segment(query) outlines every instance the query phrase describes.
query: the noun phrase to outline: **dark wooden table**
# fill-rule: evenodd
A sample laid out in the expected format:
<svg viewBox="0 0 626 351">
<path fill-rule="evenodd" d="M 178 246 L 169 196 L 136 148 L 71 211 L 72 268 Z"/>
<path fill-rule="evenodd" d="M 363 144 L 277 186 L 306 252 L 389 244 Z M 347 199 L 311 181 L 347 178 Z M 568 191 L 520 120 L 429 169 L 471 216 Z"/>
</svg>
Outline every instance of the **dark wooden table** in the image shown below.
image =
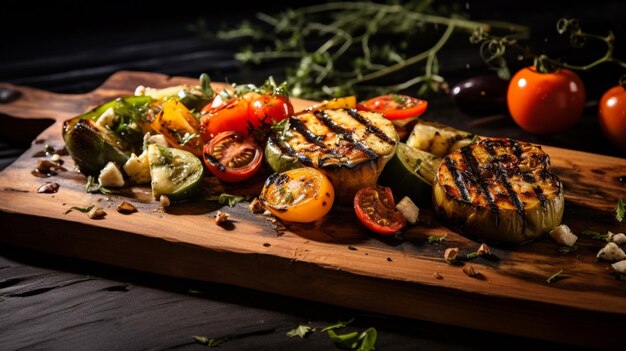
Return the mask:
<svg viewBox="0 0 626 351">
<path fill-rule="evenodd" d="M 286 332 L 300 324 L 322 327 L 340 320 L 356 319 L 346 331 L 362 330 L 374 326 L 378 332 L 377 350 L 549 349 L 561 346 L 540 341 L 368 313 L 229 286 L 165 277 L 10 247 L 2 246 L 0 250 L 0 349 L 91 349 L 203 349 L 191 336 L 197 335 L 227 339 L 221 349 L 316 350 L 334 348 L 332 341 L 324 334 L 316 333 L 304 339 L 287 337 Z M 195 12 L 168 12 L 167 16 L 137 4 L 124 7 L 97 5 L 24 9 L 8 15 L 14 20 L 4 22 L 1 28 L 5 36 L 0 48 L 0 80 L 67 93 L 88 91 L 96 87 L 115 71 L 122 69 L 162 72 L 171 75 L 194 76 L 206 71 L 216 80 L 259 83 L 270 74 L 281 78 L 282 70 L 278 64 L 253 68 L 242 66 L 232 58 L 239 43 L 206 42 L 184 28 L 202 15 L 212 20 L 227 18 L 233 21 L 246 16 L 251 12 L 233 13 L 223 4 L 213 9 L 206 5 L 198 6 Z M 426 117 L 481 134 L 505 136 L 551 145 L 623 157 L 622 153 L 606 142 L 599 129 L 596 118 L 597 100 L 609 79 L 584 75 L 589 100 L 583 119 L 573 128 L 557 136 L 539 137 L 522 132 L 506 115 L 478 120 L 460 112 L 447 95 L 432 97 Z M 471 7 L 474 18 L 496 16 L 532 25 L 536 34 L 552 31 L 552 24 L 562 13 L 562 8 L 552 4 L 544 11 L 529 8 L 521 2 L 513 2 L 511 12 L 496 10 L 486 14 L 492 2 Z M 594 11 L 588 11 L 590 6 L 568 7 L 568 13 L 582 17 L 595 28 L 604 25 L 623 33 L 625 7 L 618 1 L 596 3 Z M 460 51 L 450 50 L 445 68 L 451 83 L 473 75 L 465 66 L 481 67 L 476 51 Z M 9 164 L 29 145 L 28 137 L 1 130 L 0 135 L 0 170 Z M 108 22 L 106 13 L 111 7 L 117 11 Z"/>
</svg>

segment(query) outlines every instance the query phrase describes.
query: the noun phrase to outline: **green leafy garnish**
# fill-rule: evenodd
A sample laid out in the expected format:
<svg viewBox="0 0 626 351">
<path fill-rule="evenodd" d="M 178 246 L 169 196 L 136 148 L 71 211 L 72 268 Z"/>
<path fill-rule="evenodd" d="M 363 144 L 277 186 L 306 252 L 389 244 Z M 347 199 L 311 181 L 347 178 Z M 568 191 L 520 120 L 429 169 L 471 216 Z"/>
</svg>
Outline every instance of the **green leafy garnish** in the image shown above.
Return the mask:
<svg viewBox="0 0 626 351">
<path fill-rule="evenodd" d="M 110 189 L 102 186 L 97 182 L 95 181 L 95 177 L 91 176 L 88 176 L 87 181 L 85 188 L 86 193 L 95 193 L 99 192 L 104 195 L 119 194 L 119 190 Z"/>
<path fill-rule="evenodd" d="M 290 337 L 294 337 L 297 336 L 303 338 L 308 334 L 315 331 L 316 329 L 311 327 L 307 325 L 299 325 L 299 326 L 287 332 L 286 335 Z"/>
<path fill-rule="evenodd" d="M 467 259 L 472 259 L 478 257 L 479 255 L 477 251 L 473 251 L 475 252 L 468 253 L 466 256 Z"/>
<path fill-rule="evenodd" d="M 577 246 L 573 246 L 569 247 L 567 246 L 563 246 L 558 249 L 559 253 L 564 254 L 568 254 L 566 253 L 577 251 L 578 249 L 578 247 Z"/>
<path fill-rule="evenodd" d="M 597 240 L 601 240 L 606 241 L 606 240 L 608 237 L 608 232 L 607 234 L 603 234 L 598 232 L 587 230 L 588 231 L 583 231 L 582 234 L 587 236 L 591 236 L 591 238 Z"/>
<path fill-rule="evenodd" d="M 346 326 L 354 321 L 354 318 L 349 319 L 351 320 L 345 321 L 338 321 L 336 324 L 330 325 L 322 329 L 321 328 L 321 332 L 325 332 L 329 330 L 337 329 L 342 328 Z"/>
<path fill-rule="evenodd" d="M 404 97 L 397 94 L 392 94 L 390 95 L 392 99 L 392 100 L 398 104 L 405 104 L 406 100 Z"/>
<path fill-rule="evenodd" d="M 119 190 L 111 189 L 101 186 L 99 186 L 98 191 L 104 195 L 119 194 L 120 192 Z"/>
<path fill-rule="evenodd" d="M 624 218 L 626 211 L 626 207 L 623 200 L 622 199 L 618 199 L 618 200 L 615 211 L 616 211 L 616 215 L 615 217 L 617 221 L 621 223 L 624 219 Z"/>
<path fill-rule="evenodd" d="M 375 345 L 377 337 L 377 332 L 375 328 L 369 328 L 364 331 L 360 333 L 358 332 L 353 332 L 345 334 L 337 334 L 332 330 L 327 331 L 328 336 L 336 343 L 338 347 L 345 349 L 351 350 L 366 351 L 375 350 Z"/>
<path fill-rule="evenodd" d="M 176 133 L 180 146 L 184 146 L 193 140 L 199 137 L 200 136 L 196 133 L 193 133 L 191 134 L 187 132 L 183 135 L 179 134 L 181 133 Z"/>
<path fill-rule="evenodd" d="M 92 210 L 95 206 L 96 205 L 92 205 L 88 207 L 84 207 L 74 206 L 70 208 L 64 213 L 65 215 L 75 210 L 85 213 L 86 213 Z"/>
<path fill-rule="evenodd" d="M 166 148 L 158 146 L 157 147 L 157 148 L 160 154 L 164 161 L 164 162 L 161 163 L 169 163 L 172 161 L 173 157 L 173 155 L 171 151 Z"/>
<path fill-rule="evenodd" d="M 211 81 L 209 75 L 205 73 L 202 73 L 199 78 L 202 92 L 206 97 L 211 98 L 213 97 L 215 93 L 211 86 Z"/>
<path fill-rule="evenodd" d="M 208 197 L 207 200 L 212 201 L 216 201 L 220 204 L 222 205 L 226 204 L 230 207 L 234 207 L 238 202 L 245 201 L 249 200 L 250 196 L 244 196 L 234 195 L 225 193 L 221 193 L 223 194 Z"/>
<path fill-rule="evenodd" d="M 427 239 L 428 243 L 431 244 L 438 243 L 442 242 L 446 240 L 447 234 L 442 235 L 444 236 L 429 236 Z"/>
<path fill-rule="evenodd" d="M 209 338 L 205 336 L 193 336 L 193 337 L 196 341 L 197 342 L 205 345 L 209 347 L 210 348 L 217 347 L 224 343 L 227 339 L 223 339 Z"/>
<path fill-rule="evenodd" d="M 556 280 L 557 280 L 559 276 L 563 273 L 563 269 L 561 269 L 561 270 L 552 275 L 546 279 L 547 284 L 548 283 L 551 283 Z"/>
</svg>

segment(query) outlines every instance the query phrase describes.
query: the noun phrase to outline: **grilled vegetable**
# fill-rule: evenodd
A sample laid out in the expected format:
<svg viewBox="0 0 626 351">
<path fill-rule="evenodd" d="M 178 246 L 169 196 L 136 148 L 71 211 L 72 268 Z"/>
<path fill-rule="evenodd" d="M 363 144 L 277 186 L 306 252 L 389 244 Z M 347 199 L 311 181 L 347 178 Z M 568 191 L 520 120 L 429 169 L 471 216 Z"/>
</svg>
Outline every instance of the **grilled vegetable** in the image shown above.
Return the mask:
<svg viewBox="0 0 626 351">
<path fill-rule="evenodd" d="M 142 146 L 143 134 L 142 126 L 150 104 L 153 100 L 149 97 L 128 97 L 114 100 L 100 106 L 89 112 L 66 121 L 63 127 L 63 137 L 68 151 L 81 172 L 91 175 L 96 175 L 111 161 L 121 168 L 133 152 L 139 154 Z"/>
<path fill-rule="evenodd" d="M 462 147 L 477 141 L 477 136 L 473 134 L 434 122 L 418 120 L 406 142 L 407 145 L 420 150 L 426 151 L 439 157 L 442 157 Z"/>
<path fill-rule="evenodd" d="M 219 179 L 226 182 L 241 182 L 253 176 L 260 169 L 263 153 L 260 147 L 256 145 L 251 137 L 245 138 L 239 133 L 232 131 L 218 133 L 204 148 L 203 159 L 205 164 L 209 171 Z"/>
<path fill-rule="evenodd" d="M 422 206 L 430 206 L 432 199 L 432 186 L 436 172 L 441 162 L 441 158 L 424 151 L 409 146 L 403 143 L 399 143 L 395 155 L 384 169 L 379 180 L 379 184 L 389 187 L 396 193 L 408 196 L 414 201 Z"/>
<path fill-rule="evenodd" d="M 406 224 L 405 218 L 395 205 L 393 195 L 390 188 L 386 188 L 377 186 L 360 189 L 356 194 L 353 201 L 355 212 L 358 218 L 366 228 L 376 233 L 383 235 L 389 235 L 400 231 Z"/>
<path fill-rule="evenodd" d="M 265 153 L 269 164 L 275 171 L 300 166 L 316 167 L 329 177 L 337 193 L 337 200 L 343 204 L 352 203 L 354 196 L 359 189 L 369 186 L 374 186 L 386 163 L 393 157 L 398 141 L 398 136 L 392 124 L 379 113 L 358 111 L 354 109 L 329 109 L 303 113 L 293 117 L 274 127 Z"/>
<path fill-rule="evenodd" d="M 198 121 L 195 117 L 185 106 L 182 102 L 172 99 L 165 101 L 160 112 L 155 117 L 151 124 L 154 131 L 163 135 L 170 145 L 190 152 L 197 156 L 202 155 L 203 142 L 199 135 L 200 125 Z"/>
<path fill-rule="evenodd" d="M 550 172 L 549 156 L 538 146 L 509 139 L 497 138 L 487 138 L 479 142 L 462 148 L 445 157 L 438 170 L 433 188 L 434 207 L 439 215 L 459 225 L 465 233 L 483 240 L 511 244 L 520 244 L 536 238 L 560 224 L 564 208 L 564 199 L 562 185 L 557 176 Z"/>
<path fill-rule="evenodd" d="M 195 156 L 189 152 L 183 150 L 172 148 L 165 148 L 152 144 L 148 146 L 148 158 L 150 166 L 150 172 L 153 197 L 158 198 L 162 195 L 166 195 L 171 201 L 184 200 L 193 196 L 199 188 L 203 174 L 203 167 L 201 161 Z"/>
<path fill-rule="evenodd" d="M 275 173 L 268 178 L 259 197 L 261 204 L 275 216 L 287 221 L 300 222 L 306 223 L 315 221 L 326 215 L 330 210 L 334 201 L 334 190 L 332 185 L 326 176 L 318 170 L 308 167 L 291 170 L 283 173 Z"/>
</svg>

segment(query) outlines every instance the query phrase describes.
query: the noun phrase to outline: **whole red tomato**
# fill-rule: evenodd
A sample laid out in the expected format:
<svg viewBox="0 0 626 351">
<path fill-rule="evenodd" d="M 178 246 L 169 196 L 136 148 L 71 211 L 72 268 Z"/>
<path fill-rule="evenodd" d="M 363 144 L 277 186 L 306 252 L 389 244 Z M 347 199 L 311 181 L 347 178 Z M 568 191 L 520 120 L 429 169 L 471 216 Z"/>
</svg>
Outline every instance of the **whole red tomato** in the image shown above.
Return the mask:
<svg viewBox="0 0 626 351">
<path fill-rule="evenodd" d="M 251 101 L 248 110 L 251 122 L 255 127 L 259 127 L 262 123 L 266 124 L 270 124 L 274 122 L 278 122 L 293 115 L 294 109 L 288 98 L 282 95 L 277 95 L 263 94 Z"/>
<path fill-rule="evenodd" d="M 535 134 L 547 134 L 559 132 L 573 126 L 581 117 L 585 102 L 585 89 L 581 80 L 574 72 L 562 68 L 552 73 L 540 73 L 533 67 L 526 67 L 517 72 L 513 77 L 509 85 L 507 93 L 507 100 L 509 111 L 514 120 L 522 129 Z"/>
<path fill-rule="evenodd" d="M 626 89 L 621 86 L 615 86 L 607 91 L 602 97 L 599 104 L 599 121 L 602 129 L 607 137 L 613 144 L 626 151 Z"/>
</svg>

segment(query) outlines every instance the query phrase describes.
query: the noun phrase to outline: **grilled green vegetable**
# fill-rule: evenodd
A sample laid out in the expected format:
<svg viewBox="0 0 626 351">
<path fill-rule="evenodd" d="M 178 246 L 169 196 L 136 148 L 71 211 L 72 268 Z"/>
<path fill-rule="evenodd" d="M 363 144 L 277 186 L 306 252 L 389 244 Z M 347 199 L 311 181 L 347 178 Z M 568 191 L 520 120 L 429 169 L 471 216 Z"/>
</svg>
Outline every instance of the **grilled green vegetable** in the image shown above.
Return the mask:
<svg viewBox="0 0 626 351">
<path fill-rule="evenodd" d="M 487 241 L 510 244 L 521 244 L 536 238 L 560 224 L 564 209 L 564 199 L 562 185 L 557 176 L 551 173 L 549 157 L 538 146 L 509 139 L 497 138 L 488 138 L 458 150 L 445 157 L 438 170 L 433 188 L 434 206 L 439 215 L 460 226 L 463 232 L 477 238 Z"/>
<path fill-rule="evenodd" d="M 111 161 L 122 167 L 132 152 L 140 153 L 143 137 L 143 130 L 142 126 L 150 104 L 153 100 L 149 97 L 128 97 L 114 100 L 100 106 L 89 112 L 66 121 L 63 127 L 63 136 L 67 149 L 81 172 L 91 175 L 97 175 L 106 164 Z"/>
<path fill-rule="evenodd" d="M 266 157 L 269 165 L 278 173 L 287 169 L 305 166 L 318 168 L 329 177 L 335 189 L 337 201 L 343 204 L 352 203 L 354 196 L 359 189 L 369 186 L 374 186 L 386 163 L 393 157 L 399 138 L 391 122 L 378 113 L 359 111 L 352 109 L 324 109 L 307 112 L 294 116 L 274 127 L 266 151 Z"/>
<path fill-rule="evenodd" d="M 441 162 L 441 158 L 427 152 L 409 146 L 403 143 L 399 143 L 395 155 L 389 162 L 382 173 L 378 183 L 391 188 L 395 194 L 408 196 L 421 207 L 430 207 L 432 200 L 432 186 L 436 172 Z"/>
<path fill-rule="evenodd" d="M 421 150 L 426 151 L 439 157 L 442 157 L 462 147 L 470 144 L 478 140 L 476 135 L 434 122 L 418 120 L 406 142 L 408 146 Z"/>
<path fill-rule="evenodd" d="M 186 200 L 194 196 L 199 189 L 204 171 L 202 164 L 199 158 L 189 152 L 183 150 L 172 148 L 165 148 L 152 144 L 148 146 L 148 159 L 150 166 L 150 171 L 152 191 L 155 198 L 159 198 L 160 195 L 165 195 L 172 201 Z"/>
</svg>

